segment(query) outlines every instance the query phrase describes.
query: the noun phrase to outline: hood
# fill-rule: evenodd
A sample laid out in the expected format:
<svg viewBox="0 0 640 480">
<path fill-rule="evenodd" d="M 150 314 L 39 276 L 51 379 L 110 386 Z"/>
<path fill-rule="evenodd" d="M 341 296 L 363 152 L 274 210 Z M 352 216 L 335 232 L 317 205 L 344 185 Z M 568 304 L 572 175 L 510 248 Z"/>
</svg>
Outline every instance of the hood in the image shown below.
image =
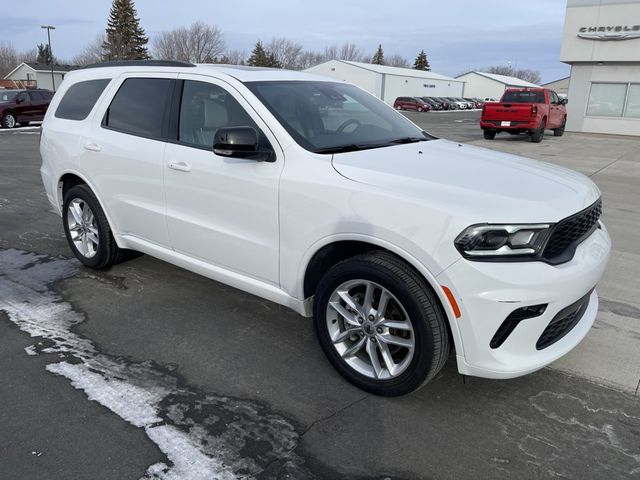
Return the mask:
<svg viewBox="0 0 640 480">
<path fill-rule="evenodd" d="M 432 208 L 442 209 L 459 216 L 470 217 L 476 223 L 486 222 L 492 223 L 509 222 L 527 223 L 532 222 L 554 222 L 580 211 L 595 202 L 600 195 L 599 190 L 591 180 L 577 172 L 550 164 L 491 150 L 444 140 L 432 140 L 404 145 L 337 154 L 333 156 L 332 162 L 335 170 L 343 176 L 357 182 L 381 188 L 425 202 Z"/>
</svg>

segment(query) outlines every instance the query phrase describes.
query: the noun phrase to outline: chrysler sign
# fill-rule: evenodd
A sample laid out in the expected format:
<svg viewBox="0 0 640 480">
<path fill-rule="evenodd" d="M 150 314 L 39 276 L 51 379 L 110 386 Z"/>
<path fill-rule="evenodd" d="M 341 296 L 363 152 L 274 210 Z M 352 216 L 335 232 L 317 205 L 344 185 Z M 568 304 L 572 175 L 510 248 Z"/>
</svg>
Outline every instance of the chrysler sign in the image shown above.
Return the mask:
<svg viewBox="0 0 640 480">
<path fill-rule="evenodd" d="M 615 25 L 611 26 L 599 26 L 581 27 L 577 36 L 580 38 L 592 40 L 611 41 L 616 41 L 627 40 L 635 38 L 640 38 L 640 25 Z"/>
</svg>

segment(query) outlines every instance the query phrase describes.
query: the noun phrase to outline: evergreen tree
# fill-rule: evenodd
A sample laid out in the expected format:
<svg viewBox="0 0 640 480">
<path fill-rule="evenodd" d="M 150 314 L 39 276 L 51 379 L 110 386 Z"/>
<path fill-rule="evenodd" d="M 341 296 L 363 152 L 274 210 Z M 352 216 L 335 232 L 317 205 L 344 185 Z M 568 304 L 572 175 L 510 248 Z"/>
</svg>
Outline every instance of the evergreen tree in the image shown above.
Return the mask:
<svg viewBox="0 0 640 480">
<path fill-rule="evenodd" d="M 258 41 L 255 46 L 247 62 L 247 65 L 264 67 L 281 68 L 280 64 L 276 58 L 273 52 L 269 52 L 265 50 L 261 42 L 262 41 Z"/>
<path fill-rule="evenodd" d="M 383 45 L 379 44 L 378 48 L 372 59 L 371 63 L 373 64 L 384 65 L 384 55 L 383 51 L 382 46 Z"/>
<path fill-rule="evenodd" d="M 48 44 L 37 44 L 37 54 L 36 63 L 43 63 L 48 64 L 52 62 L 52 58 L 50 49 Z"/>
<path fill-rule="evenodd" d="M 430 67 L 429 62 L 427 58 L 427 56 L 423 49 L 421 51 L 416 58 L 414 64 L 414 69 L 419 70 L 430 71 Z"/>
<path fill-rule="evenodd" d="M 129 60 L 146 59 L 150 58 L 146 47 L 148 40 L 143 29 L 140 25 L 139 19 L 132 0 L 113 0 L 106 31 L 106 41 L 102 44 L 103 54 L 103 60 Z"/>
</svg>

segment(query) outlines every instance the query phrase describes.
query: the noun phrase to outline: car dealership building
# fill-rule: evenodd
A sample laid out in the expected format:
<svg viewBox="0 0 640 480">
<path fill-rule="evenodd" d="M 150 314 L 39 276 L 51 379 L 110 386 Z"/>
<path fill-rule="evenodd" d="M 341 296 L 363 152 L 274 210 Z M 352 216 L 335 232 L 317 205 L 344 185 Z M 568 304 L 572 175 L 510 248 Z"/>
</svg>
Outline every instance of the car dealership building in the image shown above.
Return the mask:
<svg viewBox="0 0 640 480">
<path fill-rule="evenodd" d="M 571 72 L 568 93 L 568 109 L 567 131 L 633 135 L 640 136 L 640 0 L 568 0 L 560 60 L 571 65 Z"/>
</svg>

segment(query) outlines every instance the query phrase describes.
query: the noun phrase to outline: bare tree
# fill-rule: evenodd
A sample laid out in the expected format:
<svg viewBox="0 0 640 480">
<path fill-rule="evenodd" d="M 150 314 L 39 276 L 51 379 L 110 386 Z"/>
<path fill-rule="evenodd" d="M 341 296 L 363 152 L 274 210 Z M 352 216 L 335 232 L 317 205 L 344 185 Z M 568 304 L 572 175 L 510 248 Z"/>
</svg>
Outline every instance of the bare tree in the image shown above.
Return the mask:
<svg viewBox="0 0 640 480">
<path fill-rule="evenodd" d="M 324 62 L 325 58 L 324 54 L 311 51 L 305 51 L 301 53 L 299 60 L 299 67 L 302 69 L 306 69 Z"/>
<path fill-rule="evenodd" d="M 481 70 L 490 73 L 509 76 L 515 77 L 538 85 L 541 81 L 541 76 L 539 71 L 531 69 L 517 69 L 509 65 L 499 65 L 495 66 L 491 66 Z"/>
<path fill-rule="evenodd" d="M 398 54 L 395 54 L 385 58 L 385 64 L 389 66 L 405 68 L 410 68 L 411 66 L 410 62 L 402 56 Z"/>
<path fill-rule="evenodd" d="M 321 61 L 327 61 L 337 59 L 339 59 L 339 51 L 337 46 L 333 45 L 334 46 L 327 46 L 324 48 L 324 52 L 322 56 L 323 60 Z"/>
<path fill-rule="evenodd" d="M 273 38 L 271 42 L 265 46 L 266 51 L 273 56 L 278 64 L 285 69 L 300 69 L 299 61 L 302 50 L 302 45 L 285 38 Z"/>
<path fill-rule="evenodd" d="M 73 57 L 71 61 L 73 65 L 82 66 L 101 62 L 103 51 L 102 47 L 106 39 L 105 32 L 97 35 L 94 39 L 84 47 L 82 51 Z"/>
<path fill-rule="evenodd" d="M 198 21 L 194 23 L 189 27 L 181 27 L 173 30 L 161 32 L 152 43 L 153 58 L 188 61 L 196 63 L 211 63 L 223 55 L 225 48 L 224 36 L 221 30 L 217 26 Z"/>
<path fill-rule="evenodd" d="M 342 60 L 353 61 L 362 61 L 364 56 L 364 52 L 358 47 L 354 44 L 350 43 L 344 43 L 340 49 L 339 56 L 338 58 Z"/>
<path fill-rule="evenodd" d="M 0 78 L 2 78 L 23 62 L 35 62 L 37 57 L 37 52 L 36 48 L 23 52 L 18 52 L 11 43 L 2 41 L 0 44 Z"/>
<path fill-rule="evenodd" d="M 216 63 L 224 64 L 237 65 L 244 65 L 246 61 L 247 56 L 245 51 L 235 50 L 229 50 L 224 53 L 220 58 L 215 59 Z"/>
</svg>

